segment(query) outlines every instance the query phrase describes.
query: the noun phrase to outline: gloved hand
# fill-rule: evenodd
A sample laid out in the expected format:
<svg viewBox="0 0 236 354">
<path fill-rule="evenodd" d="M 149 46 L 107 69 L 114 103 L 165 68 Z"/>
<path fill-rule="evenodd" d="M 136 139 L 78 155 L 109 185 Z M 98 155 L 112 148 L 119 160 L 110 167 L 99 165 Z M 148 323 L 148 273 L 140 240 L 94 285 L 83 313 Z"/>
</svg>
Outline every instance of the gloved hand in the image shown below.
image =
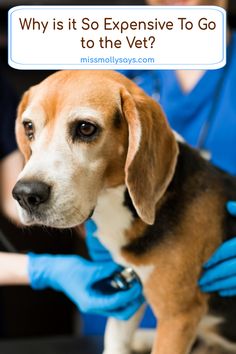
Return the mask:
<svg viewBox="0 0 236 354">
<path fill-rule="evenodd" d="M 38 255 L 31 253 L 28 256 L 28 271 L 30 284 L 33 289 L 44 289 L 48 287 L 64 293 L 74 302 L 81 311 L 90 313 L 94 313 L 123 320 L 129 319 L 137 310 L 144 301 L 140 283 L 135 284 L 129 289 L 125 291 L 102 292 L 93 285 L 111 276 L 120 269 L 113 261 L 105 262 L 101 262 L 97 263 L 88 261 L 78 256 L 72 255 Z"/>
<path fill-rule="evenodd" d="M 86 237 L 86 242 L 89 254 L 92 260 L 97 262 L 104 261 L 112 261 L 112 259 L 111 255 L 107 249 L 103 246 L 95 235 L 97 229 L 96 225 L 91 218 L 85 223 Z"/>
<path fill-rule="evenodd" d="M 90 219 L 85 223 L 86 237 L 86 242 L 89 254 L 92 260 L 96 262 L 106 262 L 108 261 L 113 262 L 112 257 L 108 250 L 101 244 L 99 240 L 96 236 L 96 232 L 97 228 L 96 225 L 92 219 Z M 139 283 L 137 279 L 133 279 L 132 284 L 132 286 L 136 285 L 135 286 Z M 119 269 L 125 269 L 123 268 L 119 267 L 121 268 Z"/>
<path fill-rule="evenodd" d="M 236 296 L 236 237 L 229 240 L 222 244 L 216 251 L 210 259 L 204 266 L 204 272 L 199 282 L 200 287 L 203 292 L 218 292 L 222 296 Z M 228 211 L 233 215 L 236 216 L 236 202 L 228 202 L 227 207 Z"/>
</svg>

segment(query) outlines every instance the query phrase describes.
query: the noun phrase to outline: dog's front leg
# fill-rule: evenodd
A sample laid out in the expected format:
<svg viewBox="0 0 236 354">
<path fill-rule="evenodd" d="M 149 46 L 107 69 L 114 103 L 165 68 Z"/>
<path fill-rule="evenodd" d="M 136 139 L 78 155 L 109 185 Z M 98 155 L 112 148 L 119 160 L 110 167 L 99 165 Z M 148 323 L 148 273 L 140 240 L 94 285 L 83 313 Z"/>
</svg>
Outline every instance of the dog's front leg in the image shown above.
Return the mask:
<svg viewBox="0 0 236 354">
<path fill-rule="evenodd" d="M 201 318 L 204 312 L 204 308 L 201 306 L 196 305 L 196 306 L 191 308 L 190 311 L 183 312 L 175 314 L 164 318 L 160 317 L 158 321 L 158 326 L 154 343 L 152 354 L 188 354 L 196 338 L 198 325 Z"/>
<path fill-rule="evenodd" d="M 201 293 L 197 286 L 197 276 L 191 275 L 187 276 L 184 271 L 180 272 L 175 271 L 177 267 L 173 267 L 168 268 L 168 264 L 162 273 L 157 268 L 145 284 L 144 289 L 145 296 L 153 311 L 157 319 L 157 329 L 153 347 L 152 354 L 188 354 L 196 338 L 198 328 L 200 321 L 207 311 L 207 296 Z"/>
<path fill-rule="evenodd" d="M 142 315 L 146 306 L 144 304 L 129 320 L 125 321 L 117 320 L 113 318 L 109 318 L 106 326 L 104 342 L 104 350 L 103 354 L 131 354 L 131 349 L 132 341 L 134 333 L 138 326 Z"/>
</svg>

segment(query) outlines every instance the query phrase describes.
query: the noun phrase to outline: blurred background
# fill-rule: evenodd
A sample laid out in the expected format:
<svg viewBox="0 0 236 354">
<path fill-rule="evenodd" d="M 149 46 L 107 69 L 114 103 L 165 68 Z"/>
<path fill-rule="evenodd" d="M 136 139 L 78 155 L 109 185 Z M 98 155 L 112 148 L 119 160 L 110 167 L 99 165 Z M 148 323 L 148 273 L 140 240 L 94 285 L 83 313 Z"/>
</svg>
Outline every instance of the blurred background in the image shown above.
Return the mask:
<svg viewBox="0 0 236 354">
<path fill-rule="evenodd" d="M 0 338 L 4 339 L 9 338 L 48 336 L 79 333 L 83 332 L 88 333 L 97 332 L 93 328 L 91 320 L 89 316 L 81 319 L 77 311 L 65 296 L 49 290 L 37 293 L 26 287 L 0 287 Z M 71 230 L 61 231 L 40 228 L 22 229 L 15 226 L 2 215 L 0 215 L 0 228 L 7 236 L 16 249 L 21 252 L 34 251 L 40 253 L 77 253 L 86 256 L 86 250 L 82 239 L 80 238 Z M 65 1 L 59 0 L 44 0 L 40 1 L 32 0 L 1 0 L 0 5 L 0 55 L 1 69 L 13 88 L 14 88 L 19 98 L 26 89 L 30 86 L 37 83 L 50 74 L 50 71 L 20 71 L 10 68 L 7 63 L 7 16 L 9 8 L 18 5 L 98 5 L 98 2 L 89 0 L 80 1 L 72 0 Z M 134 1 L 130 0 L 100 0 L 99 5 L 144 5 L 144 0 L 138 0 Z M 228 18 L 230 26 L 236 28 L 236 0 L 231 0 Z M 0 244 L 0 250 L 5 251 L 4 246 Z"/>
</svg>

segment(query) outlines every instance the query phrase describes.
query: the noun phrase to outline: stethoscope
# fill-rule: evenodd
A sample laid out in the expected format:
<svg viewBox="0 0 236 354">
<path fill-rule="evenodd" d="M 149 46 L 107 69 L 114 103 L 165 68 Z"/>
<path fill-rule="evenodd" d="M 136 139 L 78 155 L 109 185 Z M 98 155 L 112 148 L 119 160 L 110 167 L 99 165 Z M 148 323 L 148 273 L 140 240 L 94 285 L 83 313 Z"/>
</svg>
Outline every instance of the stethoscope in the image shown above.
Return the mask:
<svg viewBox="0 0 236 354">
<path fill-rule="evenodd" d="M 216 119 L 219 99 L 220 94 L 222 91 L 228 71 L 230 66 L 232 55 L 232 37 L 227 51 L 227 63 L 224 68 L 223 67 L 222 73 L 216 86 L 214 94 L 212 101 L 212 105 L 209 113 L 201 128 L 198 138 L 197 143 L 195 147 L 199 150 L 201 155 L 208 160 L 211 160 L 212 155 L 210 151 L 209 150 L 205 148 L 205 145 L 210 133 L 210 131 Z"/>
<path fill-rule="evenodd" d="M 218 105 L 220 94 L 222 90 L 225 83 L 226 76 L 230 66 L 232 55 L 232 37 L 227 49 L 227 65 L 223 69 L 217 84 L 215 90 L 212 100 L 212 104 L 209 113 L 202 126 L 200 130 L 199 134 L 195 148 L 199 150 L 201 155 L 206 159 L 211 160 L 212 155 L 210 151 L 206 147 L 206 142 L 209 136 L 212 127 L 216 120 Z M 152 96 L 156 101 L 160 101 L 160 97 L 161 87 L 160 80 L 156 77 L 155 90 Z"/>
</svg>

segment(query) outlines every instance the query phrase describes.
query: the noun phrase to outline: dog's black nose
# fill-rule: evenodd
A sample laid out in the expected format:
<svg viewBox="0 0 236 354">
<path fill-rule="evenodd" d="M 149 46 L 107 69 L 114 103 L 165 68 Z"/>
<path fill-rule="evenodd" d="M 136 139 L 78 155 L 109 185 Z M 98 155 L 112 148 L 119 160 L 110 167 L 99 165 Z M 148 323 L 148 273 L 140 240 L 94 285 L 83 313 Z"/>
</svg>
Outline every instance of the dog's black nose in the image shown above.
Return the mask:
<svg viewBox="0 0 236 354">
<path fill-rule="evenodd" d="M 28 211 L 32 211 L 36 209 L 40 204 L 44 203 L 49 199 L 50 193 L 50 186 L 45 183 L 37 181 L 25 181 L 21 180 L 16 183 L 16 184 L 12 192 L 13 197 L 17 200 L 21 207 Z"/>
</svg>

